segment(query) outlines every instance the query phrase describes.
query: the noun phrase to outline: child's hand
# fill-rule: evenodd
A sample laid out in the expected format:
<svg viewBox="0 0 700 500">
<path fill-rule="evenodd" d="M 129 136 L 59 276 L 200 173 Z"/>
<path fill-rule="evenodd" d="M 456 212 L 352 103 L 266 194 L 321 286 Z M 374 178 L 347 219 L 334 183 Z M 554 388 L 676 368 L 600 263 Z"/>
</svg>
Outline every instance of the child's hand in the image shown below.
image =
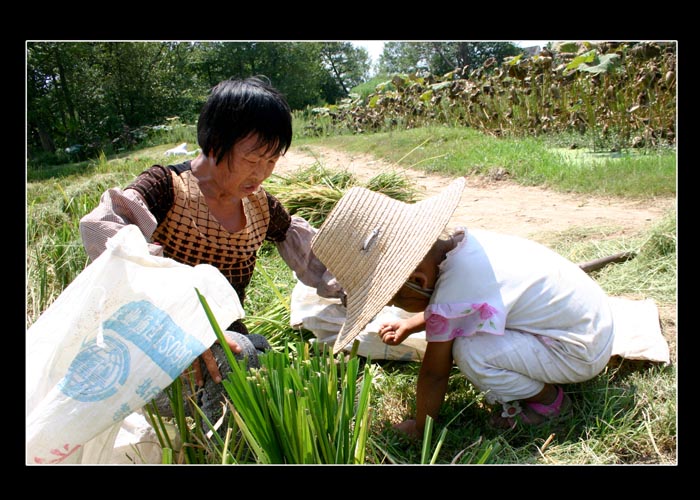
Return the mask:
<svg viewBox="0 0 700 500">
<path fill-rule="evenodd" d="M 417 430 L 416 420 L 412 419 L 408 419 L 398 424 L 394 424 L 393 428 L 403 434 L 407 437 L 413 439 L 418 439 L 422 438 L 422 433 Z"/>
<path fill-rule="evenodd" d="M 383 343 L 390 345 L 397 345 L 403 342 L 410 334 L 403 321 L 398 321 L 391 323 L 385 323 L 381 325 L 378 333 Z"/>
</svg>

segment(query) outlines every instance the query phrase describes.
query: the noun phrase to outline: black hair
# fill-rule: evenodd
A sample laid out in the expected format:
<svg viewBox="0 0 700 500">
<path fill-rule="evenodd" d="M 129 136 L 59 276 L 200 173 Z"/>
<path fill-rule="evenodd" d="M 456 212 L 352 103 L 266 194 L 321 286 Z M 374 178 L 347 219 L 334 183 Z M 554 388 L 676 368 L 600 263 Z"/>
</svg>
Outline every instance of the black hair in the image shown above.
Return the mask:
<svg viewBox="0 0 700 500">
<path fill-rule="evenodd" d="M 251 77 L 244 79 L 230 79 L 222 81 L 213 88 L 200 114 L 197 127 L 198 143 L 205 155 L 215 154 L 217 164 L 227 155 L 237 141 L 246 137 L 252 133 L 256 133 L 259 140 L 257 146 L 267 145 L 266 153 L 271 151 L 276 155 L 285 153 L 291 144 L 292 136 L 292 114 L 285 97 L 267 81 L 260 77 Z"/>
</svg>

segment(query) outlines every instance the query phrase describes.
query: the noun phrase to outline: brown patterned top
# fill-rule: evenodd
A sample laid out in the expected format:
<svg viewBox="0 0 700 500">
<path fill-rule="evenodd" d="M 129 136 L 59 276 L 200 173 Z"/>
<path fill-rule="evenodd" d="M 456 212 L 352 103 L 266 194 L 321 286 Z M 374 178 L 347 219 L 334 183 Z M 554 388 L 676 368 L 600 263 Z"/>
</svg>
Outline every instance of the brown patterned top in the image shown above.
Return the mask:
<svg viewBox="0 0 700 500">
<path fill-rule="evenodd" d="M 151 239 L 163 247 L 163 255 L 188 265 L 209 264 L 217 268 L 229 281 L 236 291 L 242 304 L 245 297 L 245 290 L 252 278 L 258 250 L 265 240 L 279 242 L 284 240 L 292 218 L 278 200 L 261 188 L 255 193 L 242 200 L 247 224 L 241 232 L 231 233 L 224 229 L 211 214 L 191 170 L 190 161 L 181 164 L 167 167 L 155 165 L 141 174 L 127 189 L 134 189 L 142 196 L 156 219 L 158 225 Z"/>
</svg>

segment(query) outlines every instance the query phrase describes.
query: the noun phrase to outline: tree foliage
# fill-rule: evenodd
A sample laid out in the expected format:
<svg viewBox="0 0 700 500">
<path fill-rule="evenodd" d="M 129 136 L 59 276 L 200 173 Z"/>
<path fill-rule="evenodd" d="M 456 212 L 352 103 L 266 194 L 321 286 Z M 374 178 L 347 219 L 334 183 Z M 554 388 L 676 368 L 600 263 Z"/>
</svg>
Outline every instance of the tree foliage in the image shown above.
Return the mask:
<svg viewBox="0 0 700 500">
<path fill-rule="evenodd" d="M 27 44 L 27 122 L 30 154 L 33 147 L 40 145 L 44 151 L 80 144 L 86 146 L 103 147 L 105 141 L 118 142 L 129 136 L 129 131 L 144 125 L 157 123 L 165 117 L 175 114 L 193 115 L 197 102 L 203 94 L 189 68 L 190 47 L 179 43 L 157 42 L 32 42 Z"/>
<path fill-rule="evenodd" d="M 349 94 L 351 89 L 364 82 L 369 78 L 369 68 L 370 66 L 366 49 L 354 47 L 350 42 L 328 42 L 321 44 L 321 55 L 324 66 L 327 70 L 331 79 L 330 85 L 335 86 L 333 94 L 337 98 L 329 101 L 332 102 Z"/>
<path fill-rule="evenodd" d="M 349 90 L 366 78 L 369 65 L 366 50 L 353 47 L 350 43 L 328 42 L 28 42 L 26 48 L 27 84 L 27 124 L 28 152 L 31 157 L 42 151 L 50 153 L 81 144 L 81 152 L 88 154 L 127 147 L 135 140 L 134 131 L 141 127 L 163 124 L 168 117 L 178 116 L 187 123 L 193 123 L 211 87 L 225 78 L 263 75 L 285 94 L 293 110 L 333 101 L 348 95 Z"/>
<path fill-rule="evenodd" d="M 425 72 L 438 75 L 468 66 L 472 69 L 484 65 L 490 58 L 494 58 L 496 64 L 500 64 L 506 57 L 520 54 L 523 50 L 508 42 L 467 42 L 434 41 L 430 42 L 387 42 L 384 46 L 384 51 L 380 58 L 380 72 L 389 73 L 412 73 Z"/>
</svg>

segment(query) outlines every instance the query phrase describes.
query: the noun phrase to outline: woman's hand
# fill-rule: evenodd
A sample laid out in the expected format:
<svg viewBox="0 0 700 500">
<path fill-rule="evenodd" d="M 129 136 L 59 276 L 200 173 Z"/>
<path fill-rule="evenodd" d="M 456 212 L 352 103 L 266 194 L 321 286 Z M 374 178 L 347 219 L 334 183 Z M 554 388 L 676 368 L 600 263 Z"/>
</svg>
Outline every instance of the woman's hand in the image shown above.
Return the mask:
<svg viewBox="0 0 700 500">
<path fill-rule="evenodd" d="M 204 385 L 204 380 L 200 360 L 203 361 L 210 375 L 215 383 L 220 383 L 222 379 L 215 357 L 211 350 L 212 349 L 207 349 L 193 362 L 192 367 L 194 371 L 196 384 L 200 387 Z M 224 331 L 224 336 L 231 350 L 235 354 L 241 353 L 242 349 L 238 344 L 227 336 L 227 332 Z"/>
</svg>

